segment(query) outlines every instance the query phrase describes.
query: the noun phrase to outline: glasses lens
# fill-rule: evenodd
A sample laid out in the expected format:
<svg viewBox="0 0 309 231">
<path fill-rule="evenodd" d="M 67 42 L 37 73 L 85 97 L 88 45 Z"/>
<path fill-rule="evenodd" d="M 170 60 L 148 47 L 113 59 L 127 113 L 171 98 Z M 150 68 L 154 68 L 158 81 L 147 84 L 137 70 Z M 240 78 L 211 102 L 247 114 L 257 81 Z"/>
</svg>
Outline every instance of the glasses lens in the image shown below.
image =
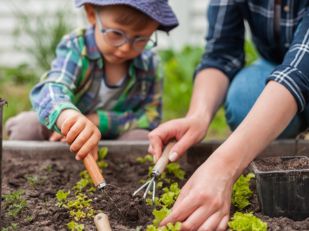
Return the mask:
<svg viewBox="0 0 309 231">
<path fill-rule="evenodd" d="M 104 36 L 104 37 L 108 43 L 114 46 L 119 46 L 125 43 L 126 39 L 123 33 L 123 32 L 117 30 L 109 29 L 105 31 Z"/>
<path fill-rule="evenodd" d="M 147 48 L 151 40 L 148 38 L 136 38 L 134 41 L 133 45 L 136 50 L 140 50 L 139 51 L 144 49 L 147 44 Z"/>
</svg>

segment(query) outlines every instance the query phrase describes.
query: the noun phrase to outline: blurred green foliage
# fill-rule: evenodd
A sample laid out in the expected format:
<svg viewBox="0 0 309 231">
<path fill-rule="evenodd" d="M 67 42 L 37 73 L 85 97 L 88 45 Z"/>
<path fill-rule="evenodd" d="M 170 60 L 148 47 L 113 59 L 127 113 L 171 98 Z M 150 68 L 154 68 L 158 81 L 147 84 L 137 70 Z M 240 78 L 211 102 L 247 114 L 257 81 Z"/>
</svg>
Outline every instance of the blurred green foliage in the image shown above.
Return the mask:
<svg viewBox="0 0 309 231">
<path fill-rule="evenodd" d="M 164 114 L 163 115 L 164 121 L 172 119 L 172 118 L 181 117 L 185 115 L 187 111 L 190 101 L 192 90 L 193 82 L 193 78 L 192 78 L 195 68 L 199 62 L 203 52 L 203 48 L 198 48 L 187 46 L 180 51 L 169 50 L 163 50 L 159 52 L 163 66 L 164 70 L 164 79 L 163 110 Z"/>
<path fill-rule="evenodd" d="M 37 14 L 29 14 L 25 12 L 20 8 L 14 5 L 14 14 L 17 21 L 17 26 L 14 31 L 14 33 L 16 40 L 16 47 L 23 51 L 30 56 L 32 61 L 38 72 L 47 71 L 50 67 L 51 61 L 54 59 L 55 55 L 56 48 L 63 35 L 69 32 L 72 28 L 71 24 L 69 19 L 73 17 L 72 16 L 71 7 L 66 3 L 63 7 L 58 9 L 55 13 L 54 17 L 55 21 L 45 16 L 49 14 L 49 9 L 45 9 L 43 13 Z M 19 39 L 21 38 L 28 38 L 24 41 Z"/>
</svg>

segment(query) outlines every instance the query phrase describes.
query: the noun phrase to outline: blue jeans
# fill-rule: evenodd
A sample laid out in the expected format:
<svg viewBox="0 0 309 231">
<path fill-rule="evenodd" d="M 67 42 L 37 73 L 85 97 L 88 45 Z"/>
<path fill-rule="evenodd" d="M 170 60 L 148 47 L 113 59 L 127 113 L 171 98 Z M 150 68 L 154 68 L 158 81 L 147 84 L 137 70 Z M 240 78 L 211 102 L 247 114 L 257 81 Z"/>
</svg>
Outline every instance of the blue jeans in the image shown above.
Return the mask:
<svg viewBox="0 0 309 231">
<path fill-rule="evenodd" d="M 251 65 L 241 70 L 235 77 L 231 83 L 228 91 L 225 103 L 225 113 L 227 122 L 232 130 L 235 130 L 236 128 L 242 121 L 246 116 L 254 104 L 256 100 L 264 88 L 266 79 L 272 71 L 276 66 L 276 65 L 269 62 L 263 59 L 259 59 Z M 279 139 L 295 138 L 299 133 L 303 131 L 308 127 L 309 115 L 309 106 L 302 112 L 297 114 L 292 120 L 286 129 L 280 134 Z"/>
</svg>

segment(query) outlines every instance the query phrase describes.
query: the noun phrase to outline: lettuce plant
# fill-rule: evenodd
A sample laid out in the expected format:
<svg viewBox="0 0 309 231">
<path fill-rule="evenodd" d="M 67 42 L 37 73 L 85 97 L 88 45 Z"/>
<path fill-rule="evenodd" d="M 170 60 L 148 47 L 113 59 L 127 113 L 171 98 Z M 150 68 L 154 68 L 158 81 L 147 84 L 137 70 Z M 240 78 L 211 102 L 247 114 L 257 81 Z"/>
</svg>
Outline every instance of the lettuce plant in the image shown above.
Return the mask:
<svg viewBox="0 0 309 231">
<path fill-rule="evenodd" d="M 267 224 L 256 217 L 251 213 L 246 213 L 236 212 L 232 218 L 230 222 L 228 222 L 228 225 L 231 230 L 240 231 L 267 231 Z"/>
<path fill-rule="evenodd" d="M 237 180 L 233 186 L 232 195 L 232 204 L 236 207 L 241 210 L 248 206 L 250 203 L 249 199 L 253 194 L 252 190 L 250 188 L 250 180 L 255 177 L 253 173 L 250 173 L 245 176 L 241 175 L 238 180 Z"/>
</svg>

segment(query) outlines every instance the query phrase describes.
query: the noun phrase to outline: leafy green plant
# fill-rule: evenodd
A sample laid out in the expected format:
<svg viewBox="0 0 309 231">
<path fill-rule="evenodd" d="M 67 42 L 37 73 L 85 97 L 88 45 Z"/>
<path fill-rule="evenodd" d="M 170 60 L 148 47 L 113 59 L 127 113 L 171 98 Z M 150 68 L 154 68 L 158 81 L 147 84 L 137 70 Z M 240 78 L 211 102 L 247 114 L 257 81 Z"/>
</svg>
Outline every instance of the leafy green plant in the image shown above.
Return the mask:
<svg viewBox="0 0 309 231">
<path fill-rule="evenodd" d="M 250 180 L 255 177 L 253 173 L 250 173 L 245 176 L 241 175 L 238 180 L 237 180 L 233 186 L 232 195 L 232 203 L 233 205 L 241 210 L 248 206 L 250 203 L 249 199 L 253 194 L 252 190 L 250 188 Z"/>
<path fill-rule="evenodd" d="M 232 218 L 231 221 L 228 222 L 228 225 L 231 230 L 240 231 L 266 231 L 267 229 L 267 224 L 256 217 L 251 213 L 246 213 L 236 212 Z"/>
</svg>

